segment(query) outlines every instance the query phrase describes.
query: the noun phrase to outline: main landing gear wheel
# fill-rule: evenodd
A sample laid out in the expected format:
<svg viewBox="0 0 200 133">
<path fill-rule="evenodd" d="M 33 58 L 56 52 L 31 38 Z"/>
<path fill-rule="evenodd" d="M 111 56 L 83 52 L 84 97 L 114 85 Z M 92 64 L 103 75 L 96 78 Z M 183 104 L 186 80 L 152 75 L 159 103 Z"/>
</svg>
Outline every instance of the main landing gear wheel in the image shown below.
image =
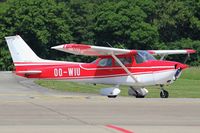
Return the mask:
<svg viewBox="0 0 200 133">
<path fill-rule="evenodd" d="M 133 96 L 135 96 L 137 98 L 143 98 L 147 95 L 148 91 L 144 88 L 134 89 L 133 87 L 129 87 L 128 91 L 128 95 Z"/>
<path fill-rule="evenodd" d="M 168 98 L 169 96 L 169 95 L 168 91 L 167 91 L 163 89 L 162 89 L 160 93 L 160 97 L 163 98 Z"/>
<path fill-rule="evenodd" d="M 136 98 L 144 98 L 146 96 L 136 95 Z"/>
<path fill-rule="evenodd" d="M 111 98 L 116 98 L 118 96 L 116 95 L 109 95 L 106 97 Z"/>
</svg>

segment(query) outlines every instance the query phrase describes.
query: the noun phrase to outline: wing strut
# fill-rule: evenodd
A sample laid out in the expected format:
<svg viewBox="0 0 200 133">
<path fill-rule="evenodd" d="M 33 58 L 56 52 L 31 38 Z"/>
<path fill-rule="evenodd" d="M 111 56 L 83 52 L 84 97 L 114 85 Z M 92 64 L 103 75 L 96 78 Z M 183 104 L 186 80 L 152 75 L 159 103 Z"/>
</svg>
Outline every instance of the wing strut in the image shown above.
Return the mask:
<svg viewBox="0 0 200 133">
<path fill-rule="evenodd" d="M 162 54 L 160 60 L 164 60 L 164 58 L 168 55 L 166 54 Z"/>
<path fill-rule="evenodd" d="M 185 64 L 189 58 L 190 57 L 190 53 L 187 53 L 187 55 L 183 63 Z M 161 56 L 160 60 L 164 60 L 165 57 L 169 55 L 167 54 L 162 54 L 159 56 Z"/>
<path fill-rule="evenodd" d="M 111 55 L 115 60 L 126 72 L 135 82 L 138 82 L 137 78 L 133 75 L 132 74 L 126 67 L 127 66 L 123 66 L 125 65 L 115 56 L 113 52 L 112 51 Z"/>
</svg>

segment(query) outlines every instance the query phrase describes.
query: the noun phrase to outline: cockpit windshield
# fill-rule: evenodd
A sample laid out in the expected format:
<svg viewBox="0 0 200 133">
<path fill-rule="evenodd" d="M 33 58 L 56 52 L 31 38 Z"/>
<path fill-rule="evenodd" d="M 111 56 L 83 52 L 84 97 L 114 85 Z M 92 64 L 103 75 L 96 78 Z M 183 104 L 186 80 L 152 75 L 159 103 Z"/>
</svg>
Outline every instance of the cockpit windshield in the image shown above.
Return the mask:
<svg viewBox="0 0 200 133">
<path fill-rule="evenodd" d="M 150 54 L 146 51 L 139 50 L 137 51 L 138 53 L 135 57 L 137 63 L 142 63 L 149 60 L 156 60 L 155 57 Z"/>
</svg>

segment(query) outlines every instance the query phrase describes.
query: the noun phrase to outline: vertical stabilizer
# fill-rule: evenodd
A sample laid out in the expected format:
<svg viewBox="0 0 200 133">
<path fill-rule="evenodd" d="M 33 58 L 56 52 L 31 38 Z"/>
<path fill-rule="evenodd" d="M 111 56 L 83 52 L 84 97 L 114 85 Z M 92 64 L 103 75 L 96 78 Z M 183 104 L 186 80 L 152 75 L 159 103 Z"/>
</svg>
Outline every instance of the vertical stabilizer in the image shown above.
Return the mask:
<svg viewBox="0 0 200 133">
<path fill-rule="evenodd" d="M 17 36 L 13 36 L 5 37 L 10 52 L 14 63 L 17 62 L 40 62 L 42 59 L 38 57 L 26 43 L 19 35 L 15 35 Z"/>
</svg>

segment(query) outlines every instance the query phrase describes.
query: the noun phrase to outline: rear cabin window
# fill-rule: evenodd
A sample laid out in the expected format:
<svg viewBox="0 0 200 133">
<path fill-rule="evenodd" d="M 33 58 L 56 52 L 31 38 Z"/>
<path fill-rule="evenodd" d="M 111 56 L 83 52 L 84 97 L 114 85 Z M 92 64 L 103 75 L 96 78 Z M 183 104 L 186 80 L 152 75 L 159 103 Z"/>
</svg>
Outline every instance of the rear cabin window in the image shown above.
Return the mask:
<svg viewBox="0 0 200 133">
<path fill-rule="evenodd" d="M 132 61 L 131 57 L 123 57 L 118 59 L 122 62 L 123 65 L 129 65 L 133 62 Z M 117 66 L 121 66 L 118 64 L 119 63 L 115 61 L 115 65 Z"/>
<path fill-rule="evenodd" d="M 110 58 L 103 58 L 105 59 L 101 59 L 98 64 L 98 66 L 103 66 L 101 67 L 108 66 L 112 66 L 112 59 Z"/>
</svg>

